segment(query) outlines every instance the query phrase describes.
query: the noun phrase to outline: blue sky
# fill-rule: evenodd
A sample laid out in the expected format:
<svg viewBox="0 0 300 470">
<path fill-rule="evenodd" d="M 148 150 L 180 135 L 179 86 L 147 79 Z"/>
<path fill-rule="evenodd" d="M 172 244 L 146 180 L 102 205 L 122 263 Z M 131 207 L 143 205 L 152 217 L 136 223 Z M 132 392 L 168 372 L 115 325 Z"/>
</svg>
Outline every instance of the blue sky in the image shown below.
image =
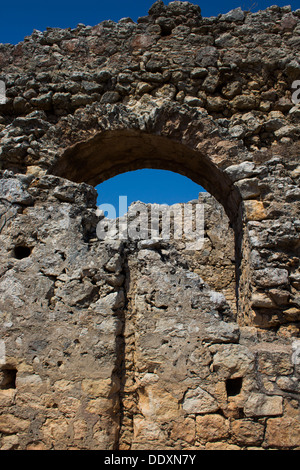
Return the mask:
<svg viewBox="0 0 300 470">
<path fill-rule="evenodd" d="M 189 179 L 179 174 L 168 171 L 160 170 L 145 169 L 124 173 L 119 175 L 106 181 L 97 187 L 99 196 L 98 203 L 108 203 L 113 205 L 116 210 L 117 215 L 124 215 L 124 211 L 118 212 L 119 204 L 119 196 L 127 196 L 128 205 L 134 201 L 140 201 L 148 203 L 173 204 L 180 202 L 185 202 L 198 198 L 199 191 L 203 191 L 203 188 Z"/>
<path fill-rule="evenodd" d="M 135 21 L 140 16 L 145 16 L 155 0 L 52 0 L 49 2 L 44 2 L 40 0 L 26 0 L 4 1 L 2 0 L 0 4 L 0 42 L 5 43 L 11 43 L 15 44 L 21 41 L 26 36 L 31 34 L 33 29 L 44 30 L 48 27 L 76 27 L 78 23 L 82 23 L 92 26 L 104 20 L 109 19 L 116 21 L 123 17 L 130 17 Z M 299 0 L 284 1 L 280 0 L 216 0 L 212 2 L 196 0 L 190 2 L 201 6 L 202 16 L 216 16 L 220 13 L 225 13 L 232 9 L 240 6 L 244 10 L 256 11 L 267 7 L 273 4 L 281 6 L 289 4 L 294 10 L 300 7 Z M 168 0 L 164 0 L 165 4 L 169 3 Z"/>
<path fill-rule="evenodd" d="M 97 24 L 104 20 L 109 19 L 116 21 L 124 17 L 131 17 L 135 22 L 138 17 L 146 15 L 154 0 L 87 0 L 83 1 L 75 0 L 51 0 L 51 2 L 43 2 L 39 0 L 15 0 L 14 2 L 2 1 L 0 5 L 0 43 L 9 43 L 16 44 L 21 41 L 35 29 L 43 31 L 48 27 L 74 28 L 79 23 L 92 26 Z M 202 188 L 187 178 L 171 172 L 156 170 L 141 170 L 120 175 L 105 182 L 97 188 L 99 196 L 98 203 L 109 203 L 118 207 L 118 195 L 127 195 L 129 204 L 134 201 L 152 202 L 172 204 L 178 202 L 186 202 L 197 197 Z M 282 6 L 291 4 L 293 11 L 300 7 L 299 0 L 286 1 L 274 0 L 227 0 L 223 1 L 219 0 L 212 2 L 194 0 L 190 2 L 200 5 L 203 17 L 216 16 L 221 13 L 225 13 L 240 6 L 244 10 L 258 11 L 274 4 Z M 165 5 L 170 2 L 164 0 Z"/>
</svg>

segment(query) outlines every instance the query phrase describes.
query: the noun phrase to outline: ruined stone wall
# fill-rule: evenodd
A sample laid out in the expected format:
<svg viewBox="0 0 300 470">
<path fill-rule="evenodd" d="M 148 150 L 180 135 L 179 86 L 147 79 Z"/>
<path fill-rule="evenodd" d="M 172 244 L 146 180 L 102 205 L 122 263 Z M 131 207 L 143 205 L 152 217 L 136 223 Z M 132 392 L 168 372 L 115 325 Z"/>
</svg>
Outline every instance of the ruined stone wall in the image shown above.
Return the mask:
<svg viewBox="0 0 300 470">
<path fill-rule="evenodd" d="M 0 429 L 2 449 L 192 449 L 299 448 L 299 132 L 299 105 L 292 102 L 293 82 L 300 78 L 299 47 L 300 13 L 273 6 L 256 14 L 239 9 L 213 18 L 202 18 L 199 7 L 185 2 L 173 2 L 166 6 L 160 0 L 136 23 L 129 19 L 63 30 L 50 28 L 43 32 L 35 31 L 19 45 L 0 45 L 0 79 L 6 83 L 7 102 L 0 105 L 1 222 L 0 321 L 2 355 L 0 390 Z M 179 241 L 144 243 L 97 239 L 96 191 L 91 187 L 121 172 L 141 168 L 161 168 L 182 173 L 203 186 L 213 197 L 204 198 L 207 213 L 204 250 L 192 253 Z"/>
<path fill-rule="evenodd" d="M 6 217 L 2 218 L 1 245 L 1 337 L 6 347 L 6 361 L 1 367 L 0 414 L 1 447 L 5 449 L 182 449 L 296 448 L 299 444 L 299 380 L 298 340 L 287 335 L 251 327 L 238 327 L 235 314 L 220 287 L 216 291 L 206 282 L 217 283 L 217 278 L 208 268 L 215 269 L 213 247 L 205 265 L 190 262 L 190 253 L 173 241 L 143 240 L 139 241 L 99 240 L 96 236 L 96 191 L 84 184 L 71 184 L 60 178 L 49 176 L 38 178 L 5 172 L 1 177 L 2 204 L 6 203 Z M 206 212 L 208 216 L 204 243 L 217 227 L 228 231 L 228 220 L 222 208 L 212 197 L 204 196 Z M 235 251 L 229 235 L 224 257 L 217 262 L 226 269 Z M 199 274 L 199 269 L 208 275 L 203 279 Z"/>
</svg>

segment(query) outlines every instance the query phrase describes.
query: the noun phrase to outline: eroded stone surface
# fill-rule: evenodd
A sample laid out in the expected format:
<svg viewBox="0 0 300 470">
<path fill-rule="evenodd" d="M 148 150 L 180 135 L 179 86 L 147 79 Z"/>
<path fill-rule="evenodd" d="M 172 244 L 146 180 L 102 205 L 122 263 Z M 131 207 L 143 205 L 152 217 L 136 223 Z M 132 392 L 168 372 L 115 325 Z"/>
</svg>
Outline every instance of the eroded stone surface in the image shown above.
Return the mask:
<svg viewBox="0 0 300 470">
<path fill-rule="evenodd" d="M 1 449 L 189 449 L 299 448 L 299 266 L 299 106 L 292 102 L 292 83 L 300 78 L 298 51 L 300 13 L 287 7 L 272 7 L 258 13 L 244 12 L 239 8 L 214 18 L 202 18 L 199 7 L 186 2 L 171 2 L 168 6 L 159 1 L 136 23 L 129 19 L 70 29 L 48 28 L 45 32 L 35 31 L 19 45 L 0 45 L 1 78 L 6 83 L 7 103 L 0 105 L 1 172 L 0 185 L 0 286 L 1 340 L 5 345 L 5 359 L 1 361 L 0 410 Z M 159 168 L 180 172 L 205 187 L 220 202 L 202 195 L 206 217 L 204 244 L 200 251 L 188 249 L 186 241 L 100 241 L 97 237 L 96 191 L 88 184 L 95 185 L 119 173 L 144 167 Z"/>
</svg>

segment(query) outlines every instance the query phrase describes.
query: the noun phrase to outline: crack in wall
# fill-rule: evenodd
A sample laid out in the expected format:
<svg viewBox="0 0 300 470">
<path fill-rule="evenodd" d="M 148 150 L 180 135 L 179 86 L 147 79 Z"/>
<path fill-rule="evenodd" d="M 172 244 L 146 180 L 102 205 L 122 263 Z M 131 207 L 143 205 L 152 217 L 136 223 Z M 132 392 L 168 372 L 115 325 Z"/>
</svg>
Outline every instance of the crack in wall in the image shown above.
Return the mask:
<svg viewBox="0 0 300 470">
<path fill-rule="evenodd" d="M 136 411 L 137 402 L 135 376 L 135 310 L 133 301 L 135 293 L 134 289 L 135 281 L 132 277 L 133 272 L 130 268 L 130 248 L 124 244 L 122 253 L 123 259 L 123 269 L 124 281 L 122 287 L 124 290 L 125 298 L 123 308 L 118 311 L 118 317 L 122 323 L 122 329 L 120 334 L 117 339 L 117 356 L 116 373 L 120 381 L 119 399 L 120 405 L 119 428 L 115 446 L 116 450 L 130 450 L 133 439 L 133 418 Z"/>
</svg>

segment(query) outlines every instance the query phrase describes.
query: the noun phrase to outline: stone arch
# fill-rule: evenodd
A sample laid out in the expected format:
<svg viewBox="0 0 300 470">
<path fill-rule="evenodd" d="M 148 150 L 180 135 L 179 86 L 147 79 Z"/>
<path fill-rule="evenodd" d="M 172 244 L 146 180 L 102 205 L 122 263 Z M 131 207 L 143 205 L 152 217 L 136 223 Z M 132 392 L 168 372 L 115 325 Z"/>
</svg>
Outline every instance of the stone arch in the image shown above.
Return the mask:
<svg viewBox="0 0 300 470">
<path fill-rule="evenodd" d="M 237 143 L 220 137 L 220 130 L 215 122 L 205 114 L 182 105 L 173 106 L 167 104 L 160 108 L 153 108 L 141 117 L 130 109 L 122 105 L 105 108 L 93 107 L 81 111 L 79 124 L 76 118 L 70 119 L 64 129 L 64 136 L 70 140 L 75 137 L 76 142 L 64 148 L 60 148 L 58 154 L 47 172 L 80 183 L 86 183 L 94 186 L 114 176 L 128 171 L 146 168 L 170 170 L 186 176 L 206 189 L 224 208 L 235 234 L 235 243 L 237 299 L 241 298 L 243 307 L 242 319 L 244 315 L 245 299 L 248 295 L 249 285 L 245 282 L 241 293 L 238 286 L 242 267 L 242 252 L 244 258 L 248 258 L 248 244 L 243 240 L 246 235 L 242 198 L 238 187 L 234 185 L 226 168 L 236 161 L 234 156 L 238 154 Z M 98 115 L 97 126 L 86 130 L 82 122 L 93 123 Z M 239 156 L 243 153 L 243 149 L 239 149 Z M 80 126 L 78 135 L 76 125 Z"/>
<path fill-rule="evenodd" d="M 235 223 L 238 207 L 241 201 L 238 191 L 224 170 L 228 164 L 232 164 L 232 160 L 229 154 L 237 145 L 220 138 L 217 127 L 211 119 L 205 120 L 200 113 L 192 112 L 184 107 L 175 109 L 171 107 L 156 109 L 140 123 L 136 114 L 122 106 L 115 106 L 113 110 L 114 121 L 109 124 L 103 122 L 100 131 L 95 129 L 80 136 L 80 140 L 72 145 L 59 150 L 60 154 L 48 172 L 71 180 L 75 182 L 83 182 L 95 185 L 122 172 L 144 168 L 157 168 L 175 171 L 184 175 L 199 183 L 212 194 L 223 204 L 232 222 Z M 75 132 L 72 122 L 72 130 L 67 128 L 64 135 Z M 84 119 L 89 119 L 87 113 Z"/>
</svg>

